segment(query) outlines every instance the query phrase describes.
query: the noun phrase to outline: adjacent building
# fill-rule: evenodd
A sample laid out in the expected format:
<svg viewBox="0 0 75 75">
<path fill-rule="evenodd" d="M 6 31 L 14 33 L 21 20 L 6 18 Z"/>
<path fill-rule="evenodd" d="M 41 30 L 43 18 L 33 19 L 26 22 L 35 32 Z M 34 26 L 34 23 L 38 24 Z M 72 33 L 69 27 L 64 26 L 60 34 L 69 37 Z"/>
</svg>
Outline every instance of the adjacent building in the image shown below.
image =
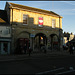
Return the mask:
<svg viewBox="0 0 75 75">
<path fill-rule="evenodd" d="M 10 50 L 11 42 L 11 29 L 10 25 L 8 21 L 7 12 L 4 10 L 0 10 L 0 54 L 10 54 Z"/>
<path fill-rule="evenodd" d="M 7 12 L 7 16 L 9 24 L 8 27 L 5 25 L 6 29 L 8 29 L 10 31 L 11 29 L 11 35 L 10 32 L 9 32 L 8 36 L 9 34 L 8 38 L 11 37 L 11 40 L 8 41 L 9 42 L 11 41 L 11 48 L 10 53 L 18 53 L 22 52 L 23 49 L 24 51 L 24 46 L 26 43 L 27 51 L 30 46 L 33 50 L 34 51 L 40 51 L 41 46 L 46 46 L 48 51 L 50 47 L 52 50 L 57 49 L 62 49 L 63 40 L 62 25 L 62 16 L 59 15 L 52 11 L 49 11 L 41 9 L 31 7 L 17 4 L 12 3 L 8 2 L 6 2 L 5 10 L 3 10 Z"/>
<path fill-rule="evenodd" d="M 74 39 L 75 39 L 75 35 L 72 33 L 66 33 L 66 31 L 63 35 L 63 45 L 67 45 L 66 44 Z"/>
</svg>

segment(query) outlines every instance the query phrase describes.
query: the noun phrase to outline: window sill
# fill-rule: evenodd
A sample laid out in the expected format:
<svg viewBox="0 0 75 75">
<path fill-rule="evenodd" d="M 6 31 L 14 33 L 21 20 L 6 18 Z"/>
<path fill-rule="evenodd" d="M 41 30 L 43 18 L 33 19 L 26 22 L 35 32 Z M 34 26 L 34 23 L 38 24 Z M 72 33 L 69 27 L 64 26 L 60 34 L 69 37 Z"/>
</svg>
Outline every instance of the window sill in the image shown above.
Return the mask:
<svg viewBox="0 0 75 75">
<path fill-rule="evenodd" d="M 29 25 L 27 24 L 22 24 L 25 25 Z"/>
</svg>

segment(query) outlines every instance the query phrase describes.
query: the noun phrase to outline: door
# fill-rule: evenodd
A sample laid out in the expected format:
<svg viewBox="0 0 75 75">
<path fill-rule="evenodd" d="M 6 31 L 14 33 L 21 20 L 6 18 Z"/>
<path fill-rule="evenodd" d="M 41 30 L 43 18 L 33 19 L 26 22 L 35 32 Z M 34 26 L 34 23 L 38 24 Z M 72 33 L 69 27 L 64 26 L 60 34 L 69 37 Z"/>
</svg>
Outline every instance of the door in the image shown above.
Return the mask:
<svg viewBox="0 0 75 75">
<path fill-rule="evenodd" d="M 29 39 L 25 38 L 22 38 L 18 39 L 18 40 L 17 44 L 18 42 L 17 46 L 18 50 L 17 53 L 22 53 L 23 49 L 24 51 L 24 46 L 26 43 L 26 50 L 28 50 L 29 46 Z"/>
<path fill-rule="evenodd" d="M 24 41 L 25 39 L 24 44 L 26 44 L 27 48 L 28 51 L 30 45 L 29 40 L 30 39 L 25 38 Z"/>
<path fill-rule="evenodd" d="M 1 42 L 1 46 L 0 44 L 1 48 L 1 54 L 10 54 L 10 42 Z"/>
</svg>

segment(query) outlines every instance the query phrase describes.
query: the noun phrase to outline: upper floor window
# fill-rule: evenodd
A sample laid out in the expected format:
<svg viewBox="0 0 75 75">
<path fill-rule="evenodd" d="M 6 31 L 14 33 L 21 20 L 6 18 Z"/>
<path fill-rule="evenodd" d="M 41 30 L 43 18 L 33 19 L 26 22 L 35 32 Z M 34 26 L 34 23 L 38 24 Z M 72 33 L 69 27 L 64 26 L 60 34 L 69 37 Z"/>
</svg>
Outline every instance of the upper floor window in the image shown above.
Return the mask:
<svg viewBox="0 0 75 75">
<path fill-rule="evenodd" d="M 52 19 L 52 28 L 55 28 L 56 20 L 54 19 Z"/>
<path fill-rule="evenodd" d="M 24 14 L 23 15 L 23 25 L 28 25 L 28 15 Z"/>
</svg>

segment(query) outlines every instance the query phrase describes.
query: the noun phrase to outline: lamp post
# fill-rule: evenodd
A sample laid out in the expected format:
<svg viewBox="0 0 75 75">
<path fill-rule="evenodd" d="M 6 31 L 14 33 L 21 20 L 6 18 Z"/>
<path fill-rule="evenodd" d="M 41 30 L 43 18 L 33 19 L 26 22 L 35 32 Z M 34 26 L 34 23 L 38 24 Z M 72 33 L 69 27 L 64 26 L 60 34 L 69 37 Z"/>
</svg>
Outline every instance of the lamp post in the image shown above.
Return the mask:
<svg viewBox="0 0 75 75">
<path fill-rule="evenodd" d="M 14 37 L 14 33 L 13 32 L 15 28 L 12 27 L 12 23 L 11 25 L 11 40 L 12 38 L 11 47 L 11 52 L 13 55 L 14 51 L 13 52 L 14 48 L 13 50 L 14 46 L 13 48 Z"/>
<path fill-rule="evenodd" d="M 12 54 L 13 54 L 15 50 L 15 45 L 16 47 L 15 43 L 16 45 L 15 41 L 15 37 L 16 31 L 16 27 L 13 27 L 12 25 L 14 24 L 11 24 L 11 38 L 12 40 L 11 44 L 12 48 L 11 46 Z"/>
</svg>

